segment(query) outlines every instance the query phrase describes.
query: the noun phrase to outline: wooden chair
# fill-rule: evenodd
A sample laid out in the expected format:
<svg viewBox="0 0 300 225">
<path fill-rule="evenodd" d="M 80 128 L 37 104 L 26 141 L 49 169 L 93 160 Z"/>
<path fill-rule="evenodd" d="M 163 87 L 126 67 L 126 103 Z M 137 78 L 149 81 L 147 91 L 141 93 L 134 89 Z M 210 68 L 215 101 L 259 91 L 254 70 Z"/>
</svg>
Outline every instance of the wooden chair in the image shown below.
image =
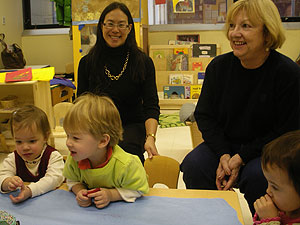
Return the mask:
<svg viewBox="0 0 300 225">
<path fill-rule="evenodd" d="M 50 142 L 51 146 L 55 147 L 55 138 L 65 138 L 67 137 L 65 132 L 63 128 L 63 120 L 66 114 L 70 108 L 73 104 L 69 102 L 62 102 L 55 104 L 53 107 L 55 124 L 55 128 L 52 131 L 52 133 L 50 137 Z"/>
<path fill-rule="evenodd" d="M 199 130 L 196 122 L 186 122 L 186 126 L 187 124 L 190 128 L 190 130 L 192 142 L 193 149 L 198 146 L 198 145 L 204 141 L 202 137 L 202 133 Z"/>
<path fill-rule="evenodd" d="M 165 185 L 169 187 L 170 188 L 176 189 L 177 188 L 180 169 L 179 168 L 179 162 L 172 158 L 165 156 L 155 156 L 151 159 L 147 158 L 144 163 L 144 167 L 148 176 L 148 182 L 150 187 L 153 187 L 155 184 L 160 183 Z"/>
</svg>

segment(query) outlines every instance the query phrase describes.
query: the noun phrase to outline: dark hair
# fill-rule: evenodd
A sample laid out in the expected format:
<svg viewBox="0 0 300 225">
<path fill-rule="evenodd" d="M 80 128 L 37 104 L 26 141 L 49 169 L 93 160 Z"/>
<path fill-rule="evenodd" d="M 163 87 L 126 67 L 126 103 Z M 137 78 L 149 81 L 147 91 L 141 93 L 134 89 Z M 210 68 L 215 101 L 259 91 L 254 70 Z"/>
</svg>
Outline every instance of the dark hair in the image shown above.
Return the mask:
<svg viewBox="0 0 300 225">
<path fill-rule="evenodd" d="M 106 42 L 104 39 L 102 31 L 102 26 L 105 18 L 108 13 L 116 9 L 120 9 L 127 16 L 128 20 L 128 24 L 131 24 L 132 26 L 131 30 L 128 35 L 124 45 L 130 52 L 130 56 L 131 60 L 130 61 L 135 63 L 130 63 L 128 66 L 134 79 L 144 79 L 145 67 L 143 62 L 145 58 L 140 55 L 145 55 L 139 48 L 136 41 L 135 34 L 134 22 L 131 14 L 128 8 L 124 3 L 118 2 L 113 2 L 106 7 L 102 12 L 98 22 L 97 29 L 97 39 L 95 45 L 92 47 L 87 56 L 88 66 L 91 70 L 93 75 L 96 75 L 96 73 L 102 73 L 105 60 L 105 56 Z"/>
<path fill-rule="evenodd" d="M 289 178 L 293 184 L 298 194 L 300 195 L 300 162 L 300 130 L 292 131 L 285 134 L 277 138 L 269 143 L 264 147 L 261 161 L 262 167 L 265 171 L 268 167 L 276 166 L 282 170 L 287 171 Z"/>
</svg>

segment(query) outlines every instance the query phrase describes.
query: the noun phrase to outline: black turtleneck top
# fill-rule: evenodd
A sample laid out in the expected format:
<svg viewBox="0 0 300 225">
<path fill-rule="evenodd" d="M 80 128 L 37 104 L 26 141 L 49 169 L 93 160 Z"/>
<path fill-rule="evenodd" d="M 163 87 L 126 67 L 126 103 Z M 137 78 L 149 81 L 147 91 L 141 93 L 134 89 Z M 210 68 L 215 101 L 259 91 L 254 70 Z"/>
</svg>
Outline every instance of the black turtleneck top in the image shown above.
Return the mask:
<svg viewBox="0 0 300 225">
<path fill-rule="evenodd" d="M 150 57 L 141 52 L 137 57 L 142 57 L 145 70 L 144 75 L 146 77 L 137 79 L 132 76 L 132 65 L 136 63 L 132 54 L 130 53 L 127 67 L 123 74 L 122 74 L 118 80 L 112 80 L 105 74 L 103 66 L 100 66 L 96 71 L 92 71 L 91 67 L 87 61 L 87 56 L 84 56 L 80 61 L 78 69 L 78 79 L 77 96 L 88 91 L 96 94 L 109 96 L 114 102 L 119 111 L 123 125 L 135 123 L 143 123 L 150 118 L 158 119 L 160 111 L 158 103 L 158 98 L 155 77 L 155 70 L 154 65 Z M 105 57 L 102 64 L 106 66 L 112 75 L 116 76 L 121 72 L 124 65 L 128 50 L 124 45 L 116 48 L 105 47 Z"/>
<path fill-rule="evenodd" d="M 220 157 L 224 154 L 234 154 L 230 145 L 236 145 L 240 146 L 236 153 L 238 153 L 245 163 L 257 157 L 261 156 L 263 146 L 284 133 L 295 130 L 300 129 L 300 67 L 287 57 L 272 49 L 270 55 L 263 65 L 255 69 L 247 69 L 242 66 L 240 61 L 232 52 L 215 57 L 211 63 L 207 66 L 203 87 L 194 114 L 199 128 L 207 145 Z"/>
</svg>

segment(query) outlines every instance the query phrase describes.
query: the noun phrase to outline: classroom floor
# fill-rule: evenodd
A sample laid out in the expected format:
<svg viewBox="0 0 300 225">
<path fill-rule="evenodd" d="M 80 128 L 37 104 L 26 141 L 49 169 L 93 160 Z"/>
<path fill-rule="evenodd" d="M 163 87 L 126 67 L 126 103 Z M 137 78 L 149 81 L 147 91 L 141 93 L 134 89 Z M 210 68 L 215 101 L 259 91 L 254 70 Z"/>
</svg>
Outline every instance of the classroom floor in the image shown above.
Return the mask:
<svg viewBox="0 0 300 225">
<path fill-rule="evenodd" d="M 182 126 L 184 127 L 162 128 L 158 128 L 156 145 L 160 154 L 171 157 L 175 159 L 179 162 L 183 162 L 182 161 L 186 154 L 192 150 L 192 144 L 190 135 L 190 131 L 188 126 Z M 244 219 L 245 225 L 251 225 L 253 224 L 251 215 L 246 202 L 242 195 L 236 190 L 238 194 Z M 56 148 L 61 149 L 65 148 L 65 140 L 61 139 L 56 141 Z M 182 172 L 180 175 L 178 185 L 178 189 L 185 189 L 185 185 L 182 179 Z M 0 167 L 3 159 L 6 155 L 0 152 Z M 157 187 L 162 187 L 161 185 Z"/>
</svg>

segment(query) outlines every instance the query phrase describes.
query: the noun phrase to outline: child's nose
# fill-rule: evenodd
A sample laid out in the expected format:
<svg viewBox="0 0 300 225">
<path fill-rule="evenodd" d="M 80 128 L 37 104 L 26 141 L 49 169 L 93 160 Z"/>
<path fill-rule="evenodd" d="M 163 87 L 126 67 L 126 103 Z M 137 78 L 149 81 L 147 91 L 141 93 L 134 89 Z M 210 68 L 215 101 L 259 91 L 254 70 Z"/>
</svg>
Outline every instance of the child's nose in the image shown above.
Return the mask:
<svg viewBox="0 0 300 225">
<path fill-rule="evenodd" d="M 67 147 L 71 147 L 72 144 L 70 138 L 68 138 L 67 137 L 66 142 Z"/>
<path fill-rule="evenodd" d="M 27 143 L 23 143 L 22 147 L 23 151 L 25 151 L 30 149 L 30 145 Z"/>
</svg>

